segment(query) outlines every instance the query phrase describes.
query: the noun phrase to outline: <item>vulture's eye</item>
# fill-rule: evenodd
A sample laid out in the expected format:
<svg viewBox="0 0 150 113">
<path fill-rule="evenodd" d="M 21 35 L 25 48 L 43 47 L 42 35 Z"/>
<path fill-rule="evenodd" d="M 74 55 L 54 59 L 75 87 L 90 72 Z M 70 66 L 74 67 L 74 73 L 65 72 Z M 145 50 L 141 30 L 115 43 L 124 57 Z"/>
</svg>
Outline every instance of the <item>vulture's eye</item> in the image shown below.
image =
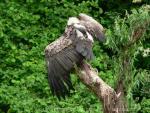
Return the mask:
<svg viewBox="0 0 150 113">
<path fill-rule="evenodd" d="M 74 24 L 74 28 L 81 32 L 86 39 L 87 37 L 87 32 L 86 34 L 87 31 L 85 27 L 86 26 L 84 26 L 80 24 Z"/>
</svg>

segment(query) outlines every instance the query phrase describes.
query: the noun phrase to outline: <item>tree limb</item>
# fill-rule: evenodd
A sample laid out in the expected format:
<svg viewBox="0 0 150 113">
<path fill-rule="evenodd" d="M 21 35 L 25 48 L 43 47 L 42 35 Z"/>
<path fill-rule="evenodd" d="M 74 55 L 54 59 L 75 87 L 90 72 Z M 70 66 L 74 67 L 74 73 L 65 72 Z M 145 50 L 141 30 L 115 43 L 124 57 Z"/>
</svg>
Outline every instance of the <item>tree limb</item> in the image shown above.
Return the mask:
<svg viewBox="0 0 150 113">
<path fill-rule="evenodd" d="M 115 90 L 112 88 L 99 77 L 98 74 L 97 70 L 93 69 L 90 65 L 84 62 L 81 65 L 81 69 L 77 69 L 76 67 L 76 70 L 80 79 L 91 91 L 95 93 L 99 100 L 102 101 L 103 105 L 103 107 L 104 113 L 124 113 L 124 109 L 122 109 L 124 104 L 121 102 L 124 102 L 119 100 L 121 100 L 120 95 L 121 93 L 116 94 Z"/>
</svg>

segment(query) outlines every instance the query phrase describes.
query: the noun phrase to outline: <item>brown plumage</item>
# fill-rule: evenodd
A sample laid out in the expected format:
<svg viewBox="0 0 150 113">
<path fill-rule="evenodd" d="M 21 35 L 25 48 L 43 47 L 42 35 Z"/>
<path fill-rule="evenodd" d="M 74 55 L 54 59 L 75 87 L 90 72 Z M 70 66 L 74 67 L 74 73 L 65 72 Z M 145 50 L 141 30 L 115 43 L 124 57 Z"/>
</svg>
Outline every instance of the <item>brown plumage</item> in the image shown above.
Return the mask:
<svg viewBox="0 0 150 113">
<path fill-rule="evenodd" d="M 96 26 L 94 22 L 95 20 L 94 19 L 90 17 L 90 19 L 93 19 L 94 21 L 88 20 L 87 21 L 85 16 L 88 16 L 84 14 L 80 14 L 79 16 L 80 18 L 76 20 L 80 20 L 79 21 L 73 22 L 72 21 L 68 24 L 64 33 L 60 38 L 48 45 L 45 49 L 45 54 L 47 66 L 48 74 L 48 78 L 50 87 L 53 95 L 55 95 L 59 98 L 57 99 L 61 99 L 61 97 L 65 98 L 65 96 L 70 94 L 70 90 L 72 89 L 73 91 L 73 88 L 70 77 L 69 75 L 75 64 L 77 65 L 78 64 L 84 59 L 88 59 L 88 60 L 92 59 L 93 55 L 92 48 L 93 41 L 92 43 L 91 38 L 92 36 L 96 36 L 99 39 L 104 38 L 102 34 L 102 30 L 98 29 L 100 28 L 102 29 L 100 25 L 96 24 Z M 82 15 L 84 16 L 85 19 L 83 19 L 82 21 Z M 74 24 L 78 24 L 77 26 Z M 100 33 L 95 33 L 98 32 Z"/>
</svg>

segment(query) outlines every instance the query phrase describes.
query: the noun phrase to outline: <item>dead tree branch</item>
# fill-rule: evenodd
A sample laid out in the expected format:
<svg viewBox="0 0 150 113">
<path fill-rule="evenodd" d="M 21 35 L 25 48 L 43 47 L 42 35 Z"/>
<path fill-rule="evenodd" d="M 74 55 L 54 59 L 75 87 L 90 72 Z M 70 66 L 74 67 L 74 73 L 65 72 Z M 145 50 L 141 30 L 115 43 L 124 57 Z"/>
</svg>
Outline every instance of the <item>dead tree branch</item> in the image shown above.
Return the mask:
<svg viewBox="0 0 150 113">
<path fill-rule="evenodd" d="M 117 94 L 116 93 L 113 88 L 112 88 L 99 77 L 98 74 L 97 70 L 93 69 L 90 65 L 84 62 L 83 62 L 80 70 L 76 70 L 78 73 L 78 75 L 80 79 L 91 91 L 95 93 L 100 101 L 102 101 L 103 105 L 103 109 L 104 113 L 124 113 L 124 109 L 122 109 L 124 104 L 123 105 L 121 100 L 120 102 L 121 97 L 120 99 L 120 94 L 121 93 Z"/>
</svg>

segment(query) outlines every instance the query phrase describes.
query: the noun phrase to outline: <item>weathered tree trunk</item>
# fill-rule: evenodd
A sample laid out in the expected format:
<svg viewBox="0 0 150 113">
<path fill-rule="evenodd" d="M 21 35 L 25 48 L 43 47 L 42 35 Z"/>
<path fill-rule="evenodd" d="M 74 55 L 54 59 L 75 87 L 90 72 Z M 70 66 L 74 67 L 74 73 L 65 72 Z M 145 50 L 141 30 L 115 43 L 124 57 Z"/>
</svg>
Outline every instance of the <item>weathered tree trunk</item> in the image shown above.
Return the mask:
<svg viewBox="0 0 150 113">
<path fill-rule="evenodd" d="M 103 81 L 98 75 L 98 74 L 97 70 L 95 70 L 88 64 L 84 62 L 83 63 L 81 67 L 81 70 L 78 70 L 78 74 L 81 81 L 91 90 L 95 93 L 100 101 L 102 101 L 103 105 L 103 109 L 104 113 L 124 113 L 126 111 L 124 105 L 125 107 L 124 103 L 123 98 L 120 98 L 121 93 L 120 91 L 117 95 L 116 91 Z"/>
</svg>

